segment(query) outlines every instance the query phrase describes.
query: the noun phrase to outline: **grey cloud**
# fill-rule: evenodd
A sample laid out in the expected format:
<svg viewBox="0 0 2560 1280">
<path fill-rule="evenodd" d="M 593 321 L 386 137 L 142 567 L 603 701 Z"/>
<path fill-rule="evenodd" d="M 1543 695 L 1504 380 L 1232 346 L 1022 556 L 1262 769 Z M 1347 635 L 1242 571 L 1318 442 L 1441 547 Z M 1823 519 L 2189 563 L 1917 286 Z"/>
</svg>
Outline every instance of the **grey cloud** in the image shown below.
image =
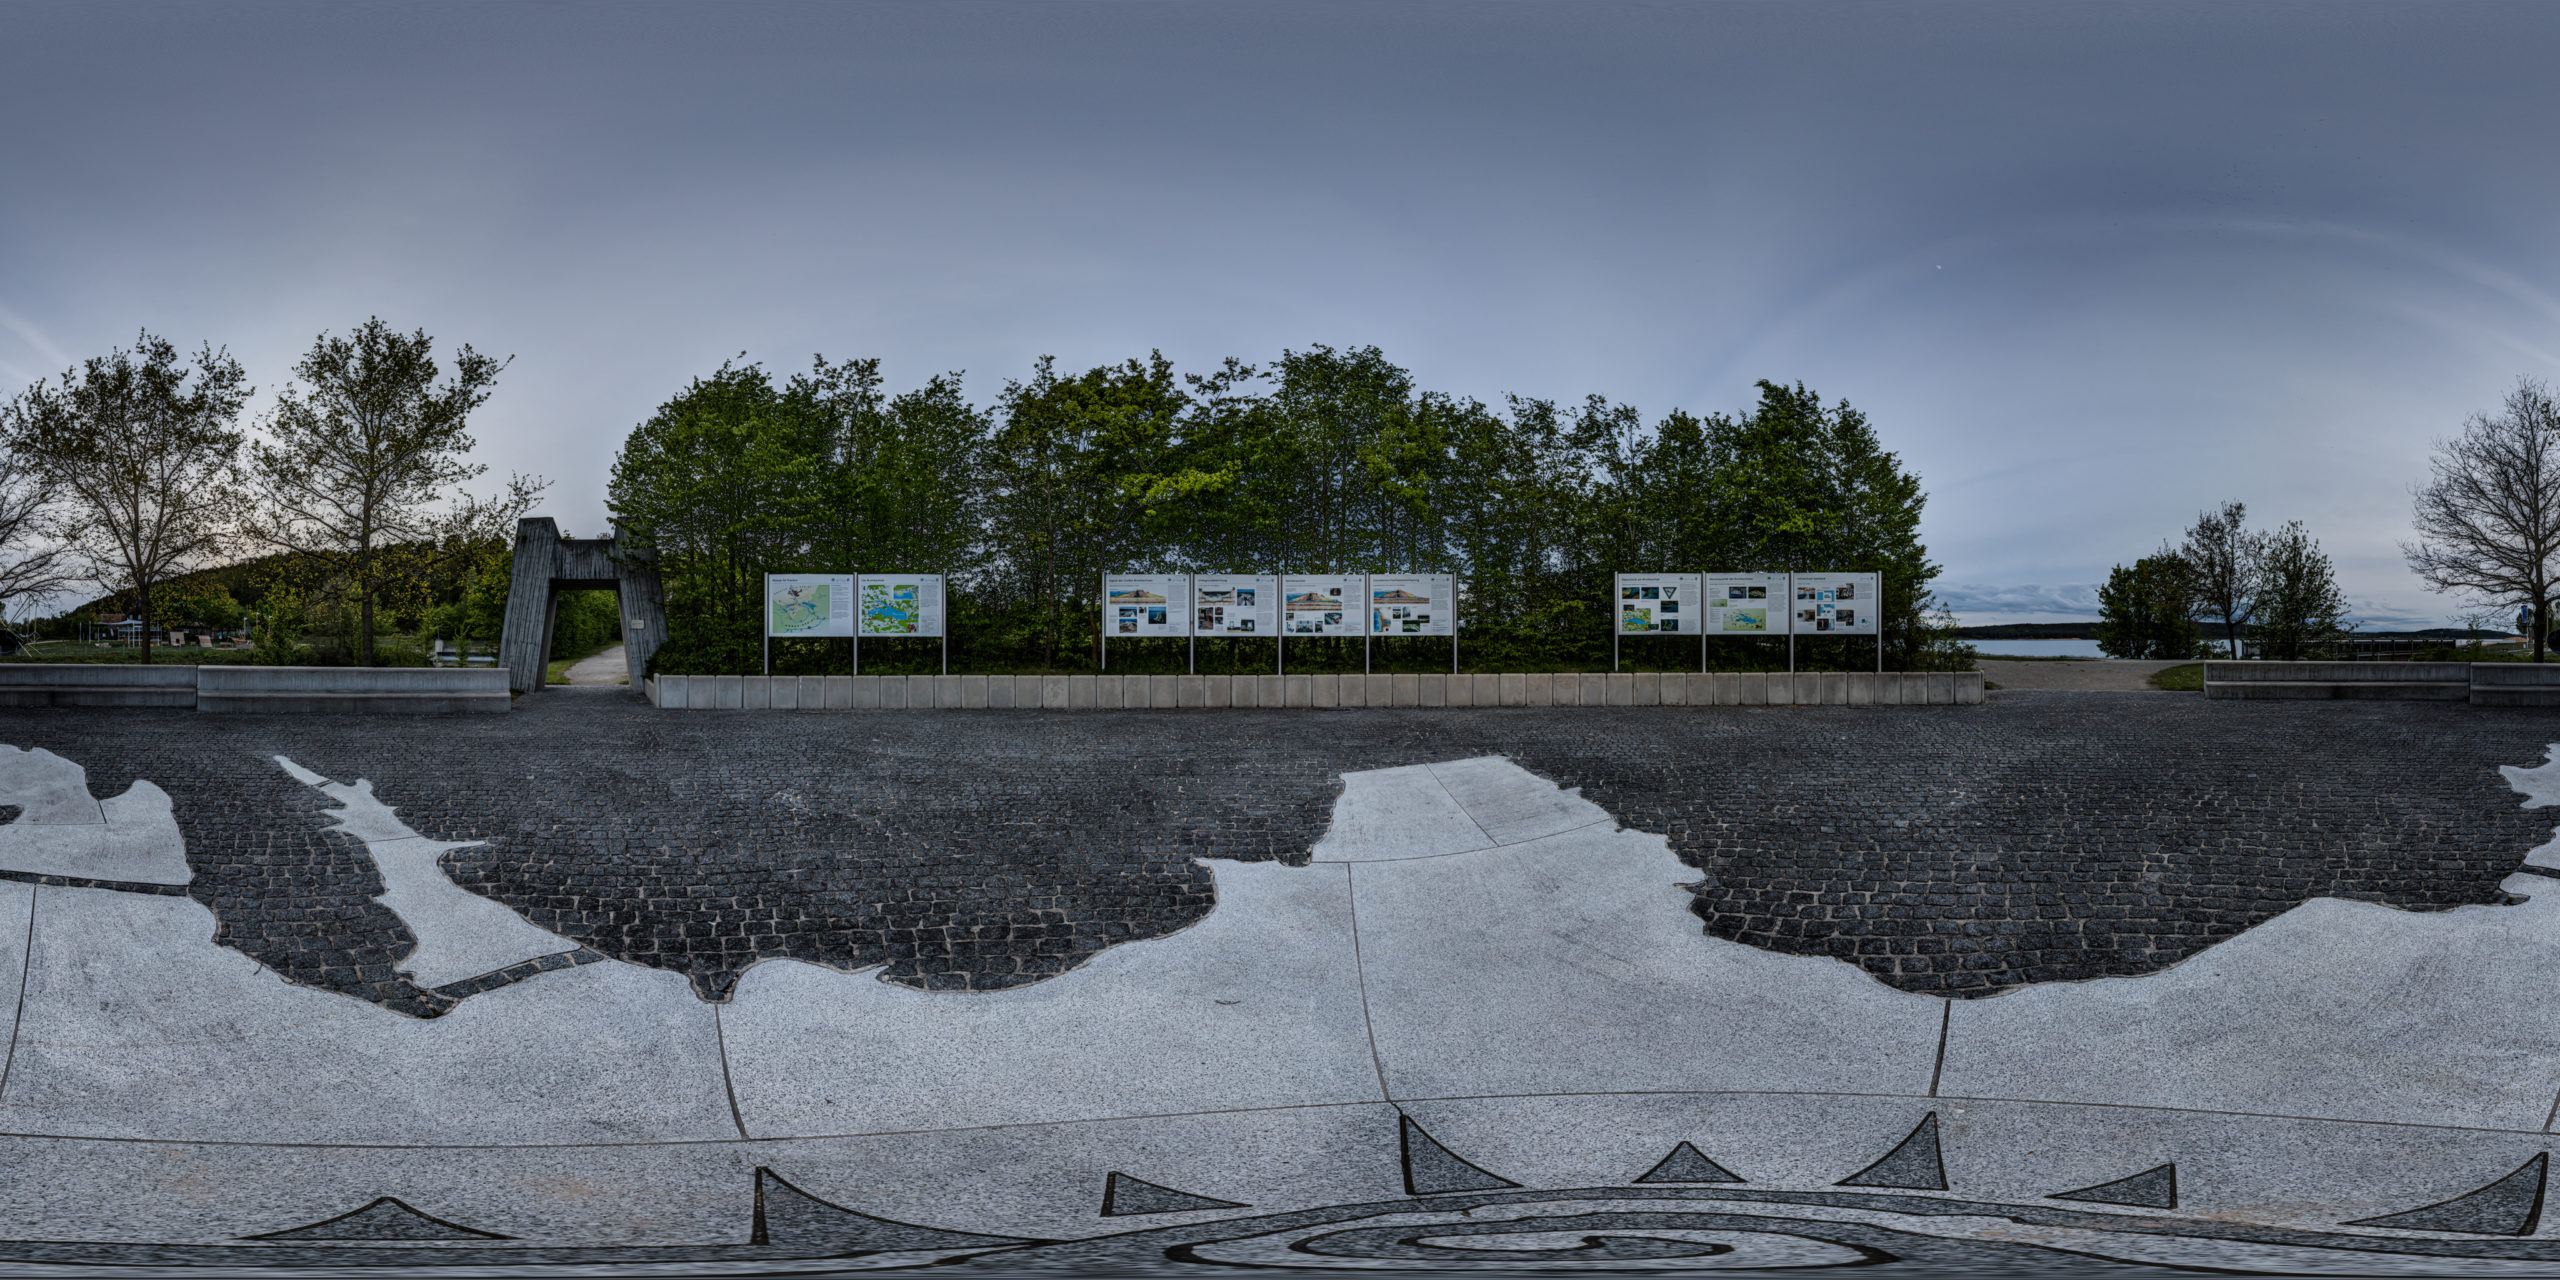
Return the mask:
<svg viewBox="0 0 2560 1280">
<path fill-rule="evenodd" d="M 150 328 L 179 342 L 228 344 L 270 392 L 311 336 L 373 316 L 518 357 L 485 414 L 485 460 L 555 477 L 550 514 L 597 529 L 607 465 L 624 432 L 692 376 L 743 350 L 777 368 L 827 354 L 880 356 L 894 385 L 961 368 L 980 400 L 1045 352 L 1071 367 L 1162 350 L 1187 368 L 1317 343 L 1378 343 L 1429 386 L 1475 397 L 1612 395 L 1652 412 L 1741 408 L 1756 377 L 1802 381 L 1864 407 L 1933 492 L 1924 534 L 1954 583 L 2091 583 L 2227 497 L 2312 525 L 2360 601 L 2440 619 L 2394 553 L 2427 444 L 2527 372 L 2560 379 L 2560 245 L 2546 233 L 2560 172 L 2530 163 L 2559 119 L 2560 7 L 2498 4 L 1526 4 L 799 4 L 20 4 L 0 12 L 0 171 L 18 176 L 0 219 L 0 394 Z M 2030 588 L 1965 587 L 1991 607 Z"/>
</svg>

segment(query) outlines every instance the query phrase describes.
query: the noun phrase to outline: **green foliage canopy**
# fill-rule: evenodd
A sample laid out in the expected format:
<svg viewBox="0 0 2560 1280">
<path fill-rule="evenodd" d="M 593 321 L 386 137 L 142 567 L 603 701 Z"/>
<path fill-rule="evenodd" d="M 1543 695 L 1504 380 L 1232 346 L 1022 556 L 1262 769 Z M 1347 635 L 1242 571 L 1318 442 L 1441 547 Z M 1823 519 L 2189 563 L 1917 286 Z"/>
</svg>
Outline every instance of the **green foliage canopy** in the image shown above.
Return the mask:
<svg viewBox="0 0 2560 1280">
<path fill-rule="evenodd" d="M 753 672 L 763 661 L 760 590 L 763 573 L 939 571 L 951 579 L 952 661 L 956 670 L 1092 670 L 1097 642 L 1095 598 L 1103 572 L 1451 572 L 1461 576 L 1466 664 L 1477 669 L 1587 669 L 1609 655 L 1611 573 L 1725 569 L 1881 571 L 1888 665 L 1935 664 L 1948 652 L 1922 616 L 1937 569 L 1918 538 L 1925 493 L 1860 411 L 1803 387 L 1761 382 L 1758 403 L 1741 415 L 1672 413 L 1650 423 L 1633 407 L 1594 397 L 1573 408 L 1513 396 L 1497 406 L 1426 389 L 1377 349 L 1312 347 L 1259 367 L 1230 359 L 1208 373 L 1180 375 L 1160 353 L 1069 374 L 1044 357 L 983 411 L 966 402 L 952 373 L 895 398 L 883 393 L 877 360 L 815 363 L 781 382 L 756 364 L 733 361 L 682 389 L 632 432 L 614 466 L 608 501 L 621 531 L 656 554 L 671 618 L 659 670 Z M 775 671 L 844 670 L 848 654 L 824 641 L 790 641 L 775 645 Z M 1359 668 L 1358 642 L 1291 641 L 1290 669 Z M 864 670 L 930 670 L 939 656 L 912 642 L 865 642 Z M 1862 667 L 1873 661 L 1871 641 L 1801 638 L 1804 665 Z M 1202 669 L 1269 669 L 1268 642 L 1202 642 Z M 1716 639 L 1715 659 L 1728 666 L 1779 666 L 1785 642 Z M 1666 659 L 1674 668 L 1696 660 L 1685 646 Z"/>
</svg>

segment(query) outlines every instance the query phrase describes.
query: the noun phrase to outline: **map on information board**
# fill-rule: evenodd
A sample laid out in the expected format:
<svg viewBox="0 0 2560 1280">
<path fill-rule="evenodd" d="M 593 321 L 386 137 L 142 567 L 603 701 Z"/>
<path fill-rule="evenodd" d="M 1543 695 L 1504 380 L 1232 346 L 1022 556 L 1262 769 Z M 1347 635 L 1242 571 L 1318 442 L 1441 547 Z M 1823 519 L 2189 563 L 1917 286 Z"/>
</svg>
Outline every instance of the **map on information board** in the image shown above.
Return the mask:
<svg viewBox="0 0 2560 1280">
<path fill-rule="evenodd" d="M 1281 581 L 1283 629 L 1290 636 L 1359 636 L 1364 625 L 1361 575 L 1284 575 Z"/>
<path fill-rule="evenodd" d="M 1617 631 L 1622 635 L 1698 635 L 1702 622 L 1698 575 L 1693 573 L 1615 574 L 1615 613 Z"/>
<path fill-rule="evenodd" d="M 942 575 L 891 575 L 863 575 L 859 580 L 856 620 L 859 636 L 885 638 L 914 637 L 925 639 L 944 635 L 944 583 Z"/>
<path fill-rule="evenodd" d="M 1199 574 L 1192 577 L 1194 634 L 1205 637 L 1278 636 L 1280 581 L 1275 575 Z"/>
<path fill-rule="evenodd" d="M 1193 633 L 1188 575 L 1109 575 L 1104 576 L 1103 634 L 1108 638 L 1184 637 Z"/>
<path fill-rule="evenodd" d="M 1704 580 L 1706 633 L 1711 636 L 1783 635 L 1789 633 L 1788 575 L 1782 572 L 1705 573 Z"/>
<path fill-rule="evenodd" d="M 1830 634 L 1875 635 L 1880 631 L 1880 575 L 1875 573 L 1835 572 L 1813 572 L 1795 574 L 1792 626 L 1796 634 Z"/>
<path fill-rule="evenodd" d="M 1427 636 L 1448 636 L 1454 634 L 1456 607 L 1453 575 L 1371 575 L 1367 578 L 1369 634 L 1376 636 L 1412 635 Z"/>
<path fill-rule="evenodd" d="M 775 575 L 766 576 L 767 605 L 766 635 L 772 637 L 840 637 L 853 635 L 855 580 L 854 575 Z"/>
</svg>

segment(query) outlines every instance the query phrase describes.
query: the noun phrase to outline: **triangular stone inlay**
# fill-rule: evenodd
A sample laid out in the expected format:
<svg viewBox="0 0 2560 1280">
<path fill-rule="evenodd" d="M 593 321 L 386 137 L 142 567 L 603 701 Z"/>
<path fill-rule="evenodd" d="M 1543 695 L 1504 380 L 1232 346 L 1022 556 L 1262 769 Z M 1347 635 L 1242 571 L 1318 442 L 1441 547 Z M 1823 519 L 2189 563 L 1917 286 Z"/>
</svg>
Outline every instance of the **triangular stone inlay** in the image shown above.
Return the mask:
<svg viewBox="0 0 2560 1280">
<path fill-rule="evenodd" d="M 1461 1158 L 1436 1141 L 1409 1116 L 1400 1116 L 1400 1143 L 1404 1173 L 1408 1194 L 1424 1195 L 1517 1188 L 1522 1185 L 1490 1173 Z"/>
<path fill-rule="evenodd" d="M 1638 1184 L 1694 1184 L 1739 1183 L 1747 1180 L 1732 1173 L 1704 1155 L 1690 1142 L 1682 1141 L 1661 1161 L 1651 1169 L 1634 1180 Z"/>
<path fill-rule="evenodd" d="M 2177 1205 L 2176 1167 L 2173 1162 L 2123 1178 L 2079 1189 L 2048 1195 L 2049 1199 L 2173 1210 Z"/>
<path fill-rule="evenodd" d="M 1101 1211 L 1101 1216 L 1132 1216 L 1215 1209 L 1243 1208 L 1249 1205 L 1184 1192 L 1114 1171 L 1108 1175 Z"/>
<path fill-rule="evenodd" d="M 927 1227 L 876 1217 L 830 1203 L 801 1190 L 766 1167 L 756 1169 L 754 1217 L 750 1243 L 759 1245 L 828 1246 L 848 1252 L 868 1252 L 1004 1246 L 1031 1242 L 1023 1238 L 975 1234 Z"/>
<path fill-rule="evenodd" d="M 299 1227 L 242 1237 L 249 1240 L 295 1242 L 350 1241 L 464 1241 L 514 1238 L 453 1223 L 422 1212 L 396 1198 L 384 1196 L 348 1213 Z"/>
<path fill-rule="evenodd" d="M 2536 1231 L 2544 1198 L 2549 1152 L 2535 1155 L 2512 1172 L 2479 1189 L 2439 1203 L 2399 1213 L 2352 1221 L 2345 1225 L 2484 1235 L 2528 1236 Z"/>
<path fill-rule="evenodd" d="M 1930 1190 L 1947 1190 L 1938 1130 L 1938 1114 L 1932 1111 L 1893 1149 L 1873 1164 L 1836 1184 L 1842 1186 Z"/>
</svg>

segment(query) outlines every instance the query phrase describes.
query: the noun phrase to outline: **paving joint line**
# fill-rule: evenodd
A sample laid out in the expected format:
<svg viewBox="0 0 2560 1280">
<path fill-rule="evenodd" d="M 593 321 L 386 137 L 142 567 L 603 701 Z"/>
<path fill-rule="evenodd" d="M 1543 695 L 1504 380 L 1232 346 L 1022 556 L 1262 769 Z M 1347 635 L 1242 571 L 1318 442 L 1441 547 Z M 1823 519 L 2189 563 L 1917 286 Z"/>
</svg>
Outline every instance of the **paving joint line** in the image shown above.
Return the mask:
<svg viewBox="0 0 2560 1280">
<path fill-rule="evenodd" d="M 1345 863 L 1346 885 L 1346 903 L 1349 911 L 1355 967 L 1355 984 L 1359 992 L 1363 1012 L 1364 1028 L 1382 1101 L 1392 1103 L 1394 1099 L 1383 1069 L 1383 1060 L 1377 1045 L 1374 1022 L 1365 980 L 1365 964 L 1361 947 L 1356 898 L 1356 863 Z"/>
<path fill-rule="evenodd" d="M 25 947 L 22 959 L 21 981 L 13 1013 L 10 1040 L 5 1058 L 0 1058 L 0 1099 L 5 1099 L 5 1093 L 14 1065 L 14 1056 L 23 1022 L 32 969 L 32 949 L 35 936 L 37 907 L 41 886 L 31 886 Z"/>
<path fill-rule="evenodd" d="M 752 1140 L 744 1122 L 734 1086 L 733 1076 L 725 1045 L 725 1035 L 721 1005 L 712 1004 L 715 1034 L 715 1047 L 720 1059 L 724 1089 L 732 1119 L 741 1140 Z"/>
</svg>

